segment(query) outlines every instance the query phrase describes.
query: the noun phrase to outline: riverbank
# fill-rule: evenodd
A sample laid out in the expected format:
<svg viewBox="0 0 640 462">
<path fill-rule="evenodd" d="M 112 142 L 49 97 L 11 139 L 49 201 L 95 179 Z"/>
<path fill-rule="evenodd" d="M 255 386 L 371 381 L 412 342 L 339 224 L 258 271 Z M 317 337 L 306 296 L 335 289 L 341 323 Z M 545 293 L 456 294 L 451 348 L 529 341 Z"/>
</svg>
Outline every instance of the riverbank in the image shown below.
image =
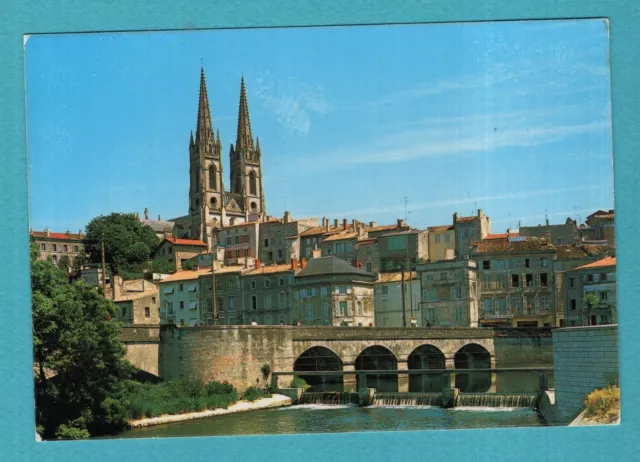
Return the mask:
<svg viewBox="0 0 640 462">
<path fill-rule="evenodd" d="M 232 414 L 255 410 L 261 410 L 289 406 L 292 404 L 291 398 L 281 395 L 274 394 L 269 398 L 263 398 L 252 402 L 244 401 L 239 401 L 226 409 L 222 408 L 198 412 L 170 415 L 164 415 L 156 417 L 131 420 L 128 422 L 130 428 L 139 428 L 203 418 L 222 415 Z"/>
</svg>

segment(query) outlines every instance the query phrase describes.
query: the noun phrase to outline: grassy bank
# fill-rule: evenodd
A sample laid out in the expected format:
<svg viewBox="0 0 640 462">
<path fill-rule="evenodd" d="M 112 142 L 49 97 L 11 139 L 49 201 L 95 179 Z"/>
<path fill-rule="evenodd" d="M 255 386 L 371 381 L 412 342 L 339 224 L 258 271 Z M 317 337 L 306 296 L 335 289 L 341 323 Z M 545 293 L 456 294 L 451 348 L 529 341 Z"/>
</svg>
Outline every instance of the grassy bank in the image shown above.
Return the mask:
<svg viewBox="0 0 640 462">
<path fill-rule="evenodd" d="M 154 384 L 144 384 L 132 381 L 127 383 L 128 399 L 131 405 L 131 419 L 137 419 L 147 417 L 154 417 L 167 414 L 177 414 L 222 408 L 227 408 L 238 401 L 238 394 L 235 388 L 229 383 L 211 382 L 207 383 L 196 379 L 182 379 Z"/>
<path fill-rule="evenodd" d="M 588 395 L 585 401 L 586 408 L 585 417 L 590 420 L 599 423 L 613 423 L 620 417 L 620 389 L 616 386 L 609 387 L 597 390 Z"/>
</svg>

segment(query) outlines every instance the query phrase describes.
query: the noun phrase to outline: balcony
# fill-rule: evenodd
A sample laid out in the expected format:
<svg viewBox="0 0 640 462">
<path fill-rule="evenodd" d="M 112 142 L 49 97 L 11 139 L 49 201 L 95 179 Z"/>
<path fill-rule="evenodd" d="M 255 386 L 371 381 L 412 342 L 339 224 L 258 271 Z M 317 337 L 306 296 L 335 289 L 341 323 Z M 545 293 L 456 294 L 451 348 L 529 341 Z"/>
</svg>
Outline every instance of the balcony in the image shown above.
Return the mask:
<svg viewBox="0 0 640 462">
<path fill-rule="evenodd" d="M 486 319 L 508 319 L 513 318 L 514 314 L 509 311 L 497 311 L 495 312 L 487 312 L 483 313 L 483 318 Z"/>
</svg>

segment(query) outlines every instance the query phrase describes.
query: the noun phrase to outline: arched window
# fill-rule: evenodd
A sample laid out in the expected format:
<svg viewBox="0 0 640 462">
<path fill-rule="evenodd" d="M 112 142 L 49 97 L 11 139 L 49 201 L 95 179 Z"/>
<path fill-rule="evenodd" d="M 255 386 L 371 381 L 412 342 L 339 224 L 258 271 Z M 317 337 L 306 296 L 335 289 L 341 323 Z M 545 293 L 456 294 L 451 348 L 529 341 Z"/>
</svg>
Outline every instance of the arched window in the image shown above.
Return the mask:
<svg viewBox="0 0 640 462">
<path fill-rule="evenodd" d="M 256 189 L 257 191 L 256 184 L 256 176 L 254 172 L 252 170 L 249 175 L 249 184 L 250 194 L 255 196 L 256 194 L 257 196 Z"/>
<path fill-rule="evenodd" d="M 216 167 L 212 164 L 209 168 L 209 188 L 212 190 L 217 190 L 217 174 Z"/>
</svg>

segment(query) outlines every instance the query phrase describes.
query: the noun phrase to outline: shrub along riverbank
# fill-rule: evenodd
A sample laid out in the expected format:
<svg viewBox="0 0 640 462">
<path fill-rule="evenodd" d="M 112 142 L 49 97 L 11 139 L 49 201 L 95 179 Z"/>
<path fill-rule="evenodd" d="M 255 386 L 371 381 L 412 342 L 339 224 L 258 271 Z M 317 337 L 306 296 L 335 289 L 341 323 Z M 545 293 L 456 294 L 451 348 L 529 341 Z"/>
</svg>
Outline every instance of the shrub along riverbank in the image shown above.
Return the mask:
<svg viewBox="0 0 640 462">
<path fill-rule="evenodd" d="M 237 390 L 227 382 L 205 382 L 198 379 L 180 379 L 156 384 L 142 383 L 131 381 L 127 382 L 128 400 L 131 406 L 131 419 L 137 419 L 155 417 L 163 415 L 178 414 L 223 408 L 226 409 L 237 402 L 239 397 Z M 254 401 L 258 399 L 272 396 L 268 391 L 251 387 L 240 398 L 247 401 Z"/>
</svg>

